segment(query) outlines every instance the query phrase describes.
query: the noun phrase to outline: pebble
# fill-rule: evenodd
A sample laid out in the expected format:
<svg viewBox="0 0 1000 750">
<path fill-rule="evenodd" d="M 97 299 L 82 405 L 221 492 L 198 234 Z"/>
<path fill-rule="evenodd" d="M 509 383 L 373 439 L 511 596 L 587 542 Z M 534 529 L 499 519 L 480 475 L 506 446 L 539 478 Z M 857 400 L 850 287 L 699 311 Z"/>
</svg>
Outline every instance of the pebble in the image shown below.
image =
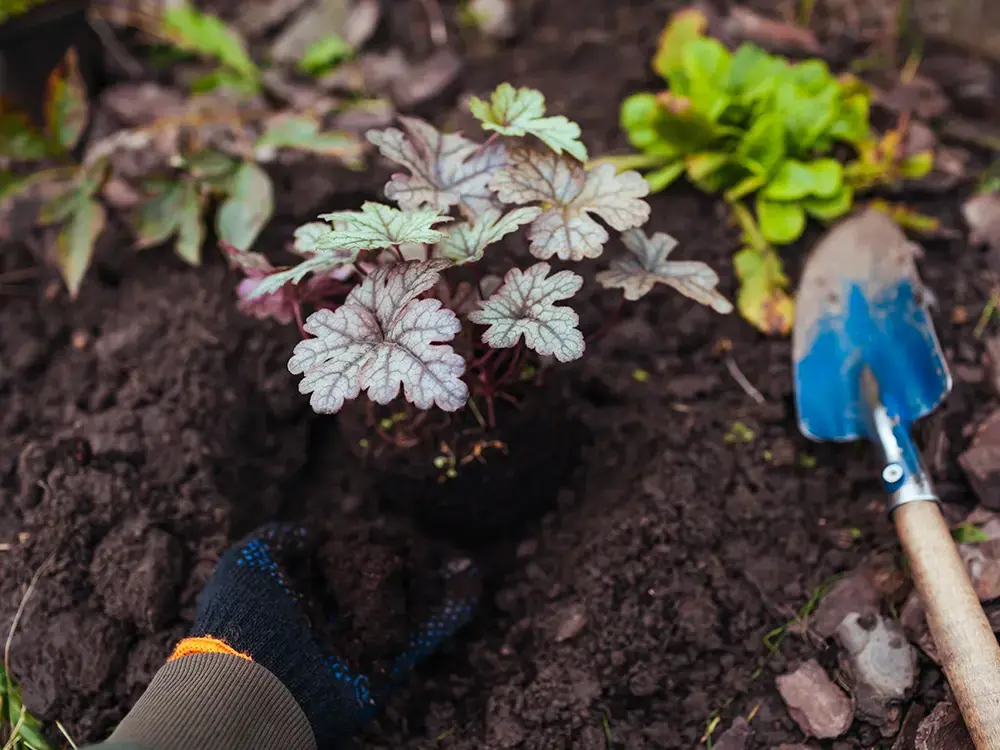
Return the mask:
<svg viewBox="0 0 1000 750">
<path fill-rule="evenodd" d="M 796 671 L 776 677 L 777 688 L 788 708 L 792 718 L 807 735 L 821 739 L 830 739 L 840 736 L 850 727 L 854 716 L 854 703 L 829 677 L 816 660 L 812 659 L 802 664 Z"/>
</svg>

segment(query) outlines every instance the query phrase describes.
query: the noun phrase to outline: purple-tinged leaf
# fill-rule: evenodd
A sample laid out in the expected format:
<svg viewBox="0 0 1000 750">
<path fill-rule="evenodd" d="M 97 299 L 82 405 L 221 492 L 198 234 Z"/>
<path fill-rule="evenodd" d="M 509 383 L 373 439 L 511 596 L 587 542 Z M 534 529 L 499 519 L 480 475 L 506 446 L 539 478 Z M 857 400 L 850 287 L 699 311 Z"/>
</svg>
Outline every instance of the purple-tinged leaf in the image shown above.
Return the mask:
<svg viewBox="0 0 1000 750">
<path fill-rule="evenodd" d="M 684 295 L 723 314 L 727 314 L 733 310 L 732 304 L 715 289 L 719 281 L 718 274 L 705 263 L 696 261 L 668 261 L 668 256 L 677 244 L 676 239 L 665 233 L 657 233 L 649 237 L 640 229 L 632 229 L 622 234 L 623 243 L 630 252 L 629 256 L 613 260 L 609 270 L 598 273 L 596 280 L 605 288 L 622 288 L 626 300 L 635 301 L 647 294 L 658 283 L 669 285 Z"/>
<path fill-rule="evenodd" d="M 437 299 L 416 299 L 437 282 L 441 270 L 451 265 L 446 260 L 408 262 L 373 270 L 336 310 L 321 309 L 310 316 L 304 329 L 316 337 L 298 343 L 288 364 L 291 373 L 305 375 L 299 386 L 300 393 L 311 394 L 310 404 L 316 413 L 334 413 L 364 389 L 375 403 L 388 404 L 398 396 L 401 386 L 406 399 L 422 410 L 435 405 L 446 411 L 456 411 L 466 404 L 469 389 L 462 379 L 465 369 L 465 360 L 444 342 L 451 341 L 461 328 L 458 318 Z"/>
<path fill-rule="evenodd" d="M 589 215 L 598 216 L 619 232 L 645 224 L 650 215 L 650 206 L 642 198 L 649 194 L 649 185 L 638 172 L 628 171 L 617 174 L 614 165 L 602 164 L 588 170 L 572 157 L 530 149 L 520 149 L 510 153 L 508 166 L 498 171 L 490 184 L 502 202 L 522 205 L 537 203 L 542 205 L 544 211 L 532 224 L 530 234 L 532 254 L 543 260 L 556 256 L 564 260 L 579 260 L 600 256 L 609 237 L 608 232 Z"/>
<path fill-rule="evenodd" d="M 452 206 L 459 205 L 466 216 L 476 216 L 495 205 L 489 186 L 490 179 L 506 162 L 506 150 L 502 144 L 496 143 L 484 147 L 458 134 L 443 134 L 422 119 L 402 116 L 399 120 L 405 131 L 394 128 L 368 132 L 367 138 L 385 157 L 406 168 L 411 174 L 394 174 L 385 188 L 385 196 L 399 205 L 405 211 L 429 209 L 445 212 Z"/>
<path fill-rule="evenodd" d="M 456 225 L 448 230 L 446 238 L 436 246 L 436 256 L 448 259 L 458 265 L 480 261 L 486 248 L 526 224 L 537 218 L 542 212 L 539 207 L 518 207 L 504 215 L 499 209 L 487 209 L 474 223 L 464 222 Z"/>
<path fill-rule="evenodd" d="M 60 231 L 56 240 L 55 253 L 56 264 L 72 299 L 76 299 L 84 276 L 91 262 L 95 243 L 105 226 L 106 220 L 106 212 L 102 205 L 95 200 L 89 199 L 82 204 Z"/>
<path fill-rule="evenodd" d="M 468 320 L 488 327 L 481 338 L 483 342 L 494 348 L 508 348 L 514 346 L 523 335 L 527 346 L 542 355 L 551 355 L 563 363 L 582 357 L 585 347 L 583 336 L 578 329 L 579 317 L 571 308 L 554 305 L 555 302 L 571 298 L 583 285 L 582 277 L 568 270 L 561 271 L 548 278 L 550 264 L 542 262 L 534 265 L 526 271 L 514 268 L 507 272 L 502 286 L 474 312 L 468 315 Z"/>
</svg>

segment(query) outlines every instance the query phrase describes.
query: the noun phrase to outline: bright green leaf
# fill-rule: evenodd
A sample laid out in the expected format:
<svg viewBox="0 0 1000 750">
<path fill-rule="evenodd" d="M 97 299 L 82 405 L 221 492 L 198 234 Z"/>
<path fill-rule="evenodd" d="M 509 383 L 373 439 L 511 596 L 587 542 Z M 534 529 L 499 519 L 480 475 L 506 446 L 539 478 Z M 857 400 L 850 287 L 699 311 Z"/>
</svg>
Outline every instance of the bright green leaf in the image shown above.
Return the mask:
<svg viewBox="0 0 1000 750">
<path fill-rule="evenodd" d="M 790 243 L 799 238 L 805 229 L 806 216 L 803 204 L 796 202 L 777 202 L 758 197 L 756 204 L 757 218 L 761 232 L 768 242 L 780 245 Z"/>
<path fill-rule="evenodd" d="M 809 166 L 798 160 L 788 159 L 781 164 L 772 180 L 770 180 L 762 191 L 761 196 L 773 201 L 793 201 L 800 200 L 813 193 L 814 175 Z"/>
<path fill-rule="evenodd" d="M 685 167 L 684 162 L 678 160 L 668 165 L 650 172 L 644 175 L 645 180 L 649 183 L 651 193 L 655 193 L 663 190 L 671 184 L 684 173 Z"/>
<path fill-rule="evenodd" d="M 838 195 L 844 183 L 843 174 L 843 166 L 835 159 L 825 158 L 827 159 L 816 159 L 805 164 L 812 174 L 812 187 L 810 193 L 813 197 L 828 198 Z"/>
<path fill-rule="evenodd" d="M 581 161 L 588 161 L 587 149 L 579 140 L 581 130 L 577 124 L 560 115 L 545 117 L 545 98 L 539 91 L 528 88 L 516 89 L 508 83 L 502 83 L 493 92 L 489 103 L 476 97 L 472 97 L 469 104 L 470 111 L 480 122 L 484 129 L 508 136 L 522 136 L 529 134 L 539 138 L 557 154 L 566 152 Z"/>
<path fill-rule="evenodd" d="M 769 246 L 759 250 L 744 248 L 734 256 L 734 267 L 741 284 L 737 299 L 737 307 L 741 315 L 759 330 L 768 335 L 786 335 L 791 331 L 794 315 L 794 302 L 786 292 L 788 280 L 783 271 L 780 257 Z"/>
<path fill-rule="evenodd" d="M 932 150 L 926 150 L 914 154 L 900 161 L 897 167 L 899 174 L 906 179 L 918 180 L 926 176 L 932 171 L 934 164 L 934 154 Z"/>
<path fill-rule="evenodd" d="M 192 182 L 187 182 L 182 192 L 182 197 L 177 219 L 177 235 L 175 243 L 175 251 L 180 258 L 192 266 L 199 266 L 201 262 L 201 251 L 205 235 L 205 227 L 202 214 L 204 206 L 196 184 Z"/>
<path fill-rule="evenodd" d="M 704 37 L 698 37 L 688 42 L 681 51 L 682 63 L 685 72 L 692 82 L 697 81 L 715 82 L 719 89 L 729 79 L 730 53 L 722 43 L 715 39 Z"/>
<path fill-rule="evenodd" d="M 163 14 L 163 22 L 160 31 L 164 37 L 181 49 L 205 57 L 213 58 L 239 72 L 248 79 L 255 81 L 259 79 L 259 70 L 248 54 L 246 44 L 242 37 L 219 18 L 202 12 L 187 2 L 181 2 L 166 9 Z"/>
<path fill-rule="evenodd" d="M 749 195 L 762 187 L 766 181 L 766 177 L 762 175 L 750 175 L 738 183 L 733 187 L 726 191 L 724 197 L 727 202 L 733 202 L 741 199 Z"/>
<path fill-rule="evenodd" d="M 726 153 L 704 153 L 693 155 L 686 160 L 686 170 L 689 177 L 692 181 L 697 183 L 705 181 L 708 177 L 719 170 L 727 163 L 729 158 Z"/>
<path fill-rule="evenodd" d="M 136 227 L 136 249 L 143 249 L 163 244 L 176 233 L 180 219 L 180 214 L 187 185 L 182 181 L 157 181 L 148 183 L 145 187 L 153 196 L 139 208 Z"/>
<path fill-rule="evenodd" d="M 53 71 L 49 77 L 46 101 L 46 118 L 51 137 L 62 150 L 71 150 L 78 142 L 86 126 L 89 115 L 89 107 L 86 86 L 80 71 L 78 55 L 74 48 L 70 48 L 61 62 Z"/>
<path fill-rule="evenodd" d="M 760 170 L 752 170 L 769 176 L 785 157 L 785 126 L 778 115 L 766 115 L 759 118 L 749 130 L 736 149 L 737 156 L 750 161 L 759 166 Z"/>
<path fill-rule="evenodd" d="M 244 162 L 237 170 L 233 177 L 228 196 L 223 202 L 216 215 L 216 229 L 220 240 L 240 250 L 248 250 L 273 214 L 274 206 L 273 185 L 268 175 L 261 167 L 249 162 Z"/>
<path fill-rule="evenodd" d="M 952 529 L 952 535 L 956 542 L 962 544 L 972 544 L 989 542 L 991 537 L 981 528 L 971 523 L 966 522 L 958 525 Z"/>
<path fill-rule="evenodd" d="M 313 42 L 308 46 L 297 64 L 298 69 L 307 75 L 318 76 L 332 69 L 342 62 L 351 58 L 354 53 L 354 49 L 348 42 L 338 35 L 331 34 Z"/>
<path fill-rule="evenodd" d="M 674 72 L 680 68 L 684 49 L 690 41 L 701 37 L 706 31 L 708 27 L 708 19 L 704 13 L 694 8 L 689 8 L 677 12 L 671 17 L 670 21 L 661 34 L 656 52 L 652 64 L 653 70 L 665 79 L 669 79 Z"/>
<path fill-rule="evenodd" d="M 92 199 L 83 204 L 61 230 L 56 241 L 56 264 L 72 299 L 77 297 L 83 277 L 90 265 L 96 240 L 103 230 L 106 222 L 106 212 L 101 204 Z"/>
<path fill-rule="evenodd" d="M 858 144 L 871 136 L 870 120 L 870 96 L 864 93 L 859 93 L 849 97 L 841 103 L 839 115 L 829 128 L 829 134 L 836 139 L 852 144 Z"/>
<path fill-rule="evenodd" d="M 808 198 L 803 201 L 803 206 L 808 214 L 822 221 L 830 221 L 848 213 L 853 205 L 854 191 L 850 185 L 842 184 L 840 190 L 832 196 L 825 198 Z"/>
</svg>

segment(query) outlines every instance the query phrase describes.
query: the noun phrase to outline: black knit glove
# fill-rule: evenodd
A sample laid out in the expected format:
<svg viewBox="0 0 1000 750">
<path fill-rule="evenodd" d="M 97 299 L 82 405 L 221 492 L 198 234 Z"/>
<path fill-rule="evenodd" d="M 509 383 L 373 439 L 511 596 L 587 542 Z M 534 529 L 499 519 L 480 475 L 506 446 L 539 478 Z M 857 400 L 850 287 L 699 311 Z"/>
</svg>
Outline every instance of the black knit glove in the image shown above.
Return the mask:
<svg viewBox="0 0 1000 750">
<path fill-rule="evenodd" d="M 408 648 L 395 659 L 383 675 L 360 674 L 336 654 L 329 652 L 311 627 L 308 616 L 325 616 L 310 611 L 291 581 L 285 563 L 307 552 L 305 528 L 287 525 L 263 527 L 225 553 L 199 599 L 196 618 L 190 637 L 180 642 L 172 658 L 214 650 L 217 641 L 266 668 L 282 682 L 299 704 L 311 725 L 319 748 L 337 747 L 377 711 L 390 687 L 470 620 L 479 595 L 479 574 L 468 560 L 453 561 L 443 572 L 445 599 L 411 635 Z"/>
</svg>

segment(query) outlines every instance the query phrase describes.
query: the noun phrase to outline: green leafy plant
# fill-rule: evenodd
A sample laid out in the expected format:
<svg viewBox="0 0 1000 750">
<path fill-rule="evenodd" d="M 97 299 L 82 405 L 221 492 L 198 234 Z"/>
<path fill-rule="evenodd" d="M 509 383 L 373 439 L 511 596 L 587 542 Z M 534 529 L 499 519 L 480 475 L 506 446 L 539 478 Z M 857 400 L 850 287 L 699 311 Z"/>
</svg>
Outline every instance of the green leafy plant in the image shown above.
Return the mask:
<svg viewBox="0 0 1000 750">
<path fill-rule="evenodd" d="M 667 260 L 676 243 L 664 233 L 648 236 L 639 228 L 649 219 L 648 186 L 638 173 L 601 165 L 586 170 L 579 127 L 563 117 L 545 117 L 544 98 L 539 92 L 502 84 L 488 102 L 472 99 L 471 110 L 491 137 L 481 144 L 456 133 L 443 133 L 421 119 L 400 116 L 400 127 L 369 132 L 367 140 L 406 171 L 393 175 L 383 192 L 396 206 L 367 201 L 359 210 L 325 214 L 295 231 L 295 250 L 305 259 L 295 267 L 276 269 L 260 254 L 227 249 L 232 264 L 247 275 L 238 290 L 241 308 L 254 315 L 298 322 L 304 337 L 289 362 L 290 372 L 303 375 L 299 391 L 311 395 L 311 406 L 319 413 L 335 413 L 364 390 L 376 405 L 388 405 L 402 394 L 413 410 L 382 421 L 398 435 L 421 421 L 420 414 L 433 407 L 450 413 L 468 408 L 485 431 L 495 426 L 494 399 L 506 398 L 551 359 L 564 363 L 582 357 L 587 343 L 576 312 L 563 303 L 579 292 L 585 278 L 570 269 L 554 270 L 548 260 L 577 261 L 601 256 L 610 235 L 598 219 L 622 234 L 627 253 L 595 278 L 604 287 L 623 289 L 623 301 L 641 298 L 660 282 L 724 314 L 733 308 L 715 289 L 719 277 L 704 263 Z M 509 246 L 493 247 L 524 227 L 527 231 L 527 252 L 520 257 Z M 503 271 L 502 277 L 480 271 L 480 265 Z M 314 310 L 303 322 L 305 306 Z"/>
<path fill-rule="evenodd" d="M 787 333 L 790 329 L 793 304 L 785 290 L 787 283 L 775 245 L 790 244 L 801 236 L 810 217 L 828 223 L 850 212 L 858 193 L 903 180 L 924 177 L 934 164 L 931 151 L 902 154 L 903 126 L 877 138 L 869 123 L 870 93 L 862 82 L 850 75 L 835 76 L 824 62 L 815 59 L 794 63 L 747 43 L 731 52 L 719 41 L 705 36 L 707 17 L 695 8 L 677 12 L 664 30 L 651 67 L 668 84 L 665 91 L 632 94 L 621 104 L 620 121 L 631 143 L 640 153 L 606 159 L 620 168 L 642 168 L 653 192 L 662 190 L 682 176 L 704 192 L 721 195 L 730 203 L 743 230 L 744 247 L 735 257 L 736 271 L 743 285 L 738 304 L 742 315 L 766 333 Z M 742 206 L 752 200 L 752 212 Z"/>
<path fill-rule="evenodd" d="M 6 750 L 51 750 L 51 746 L 46 740 L 41 731 L 41 722 L 26 710 L 21 699 L 21 691 L 19 687 L 9 675 L 3 665 L 0 663 L 0 746 Z"/>
<path fill-rule="evenodd" d="M 807 214 L 826 220 L 845 214 L 851 207 L 854 191 L 845 179 L 843 165 L 831 156 L 837 143 L 859 144 L 871 137 L 868 119 L 869 93 L 853 78 L 836 78 L 822 61 L 810 60 L 794 64 L 748 43 L 731 52 L 717 40 L 703 36 L 704 18 L 697 10 L 679 12 L 665 30 L 652 67 L 668 84 L 666 92 L 633 94 L 623 102 L 620 119 L 631 143 L 643 153 L 635 163 L 653 170 L 646 175 L 654 191 L 662 189 L 683 175 L 705 192 L 723 193 L 728 201 L 755 198 L 756 218 L 767 241 L 781 245 L 797 239 L 804 229 Z"/>
</svg>

